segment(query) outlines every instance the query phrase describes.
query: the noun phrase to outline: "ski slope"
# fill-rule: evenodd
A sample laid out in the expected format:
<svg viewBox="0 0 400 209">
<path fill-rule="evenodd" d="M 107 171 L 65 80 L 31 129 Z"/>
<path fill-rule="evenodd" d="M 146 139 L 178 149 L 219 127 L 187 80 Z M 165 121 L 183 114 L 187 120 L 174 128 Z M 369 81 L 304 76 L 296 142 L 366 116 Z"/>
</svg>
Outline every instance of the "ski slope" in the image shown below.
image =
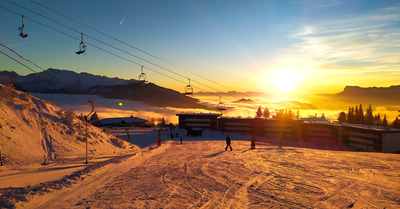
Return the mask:
<svg viewBox="0 0 400 209">
<path fill-rule="evenodd" d="M 224 151 L 225 140 L 208 140 L 203 136 L 204 141 L 199 140 L 193 141 L 184 140 L 183 144 L 177 141 L 166 141 L 158 148 L 152 147 L 145 149 L 144 154 L 139 153 L 119 163 L 113 163 L 92 171 L 81 179 L 76 180 L 72 185 L 40 196 L 30 196 L 28 202 L 19 202 L 16 208 L 400 208 L 400 155 L 393 154 L 330 151 L 292 147 L 279 148 L 268 144 L 257 144 L 255 151 L 249 149 L 251 142 L 232 137 L 233 151 Z"/>
</svg>

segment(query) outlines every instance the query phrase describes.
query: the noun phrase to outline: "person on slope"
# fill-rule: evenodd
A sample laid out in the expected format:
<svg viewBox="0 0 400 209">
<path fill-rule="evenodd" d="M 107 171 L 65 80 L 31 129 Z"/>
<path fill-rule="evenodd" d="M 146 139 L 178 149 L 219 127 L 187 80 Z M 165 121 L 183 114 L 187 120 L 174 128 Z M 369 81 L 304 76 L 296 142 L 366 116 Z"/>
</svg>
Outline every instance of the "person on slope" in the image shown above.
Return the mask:
<svg viewBox="0 0 400 209">
<path fill-rule="evenodd" d="M 230 147 L 230 151 L 232 151 L 231 142 L 231 137 L 230 139 L 229 135 L 227 135 L 226 140 L 226 146 L 225 151 L 227 151 L 228 145 Z"/>
<path fill-rule="evenodd" d="M 255 143 L 256 139 L 254 134 L 252 135 L 251 144 L 251 148 L 249 149 L 255 149 Z"/>
</svg>

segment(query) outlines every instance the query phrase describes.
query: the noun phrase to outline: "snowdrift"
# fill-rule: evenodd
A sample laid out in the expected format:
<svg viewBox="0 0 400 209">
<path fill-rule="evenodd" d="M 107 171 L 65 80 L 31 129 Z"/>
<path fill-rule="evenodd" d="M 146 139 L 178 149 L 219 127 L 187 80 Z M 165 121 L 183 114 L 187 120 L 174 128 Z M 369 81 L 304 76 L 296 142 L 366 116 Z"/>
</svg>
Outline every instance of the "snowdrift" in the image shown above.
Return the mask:
<svg viewBox="0 0 400 209">
<path fill-rule="evenodd" d="M 76 117 L 71 110 L 63 110 L 59 107 L 47 101 L 39 99 L 31 95 L 14 89 L 13 87 L 0 84 L 0 136 L 1 154 L 4 162 L 9 165 L 22 164 L 45 163 L 52 160 L 64 158 L 85 157 L 85 126 L 84 122 Z M 105 133 L 101 129 L 94 127 L 89 124 L 88 133 L 88 138 L 89 144 L 88 148 L 89 158 L 96 156 L 109 155 L 113 154 L 115 150 L 121 151 L 135 148 L 135 146 L 121 140 Z"/>
</svg>

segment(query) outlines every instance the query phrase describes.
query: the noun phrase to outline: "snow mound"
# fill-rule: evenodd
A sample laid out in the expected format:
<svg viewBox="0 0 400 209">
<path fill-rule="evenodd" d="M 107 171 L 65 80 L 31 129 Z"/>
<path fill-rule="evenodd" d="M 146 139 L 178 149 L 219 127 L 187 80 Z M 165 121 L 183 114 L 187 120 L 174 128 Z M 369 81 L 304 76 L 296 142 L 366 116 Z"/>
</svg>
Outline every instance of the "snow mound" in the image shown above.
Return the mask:
<svg viewBox="0 0 400 209">
<path fill-rule="evenodd" d="M 15 90 L 12 86 L 0 85 L 0 142 L 2 161 L 7 165 L 18 165 L 38 163 L 47 163 L 55 159 L 85 157 L 85 123 L 76 117 L 71 110 L 64 110 L 52 103 L 35 97 L 27 93 Z M 100 129 L 88 124 L 88 152 L 89 158 L 106 155 L 112 155 L 116 150 L 120 151 L 132 149 L 136 149 L 137 147 L 105 133 Z"/>
</svg>

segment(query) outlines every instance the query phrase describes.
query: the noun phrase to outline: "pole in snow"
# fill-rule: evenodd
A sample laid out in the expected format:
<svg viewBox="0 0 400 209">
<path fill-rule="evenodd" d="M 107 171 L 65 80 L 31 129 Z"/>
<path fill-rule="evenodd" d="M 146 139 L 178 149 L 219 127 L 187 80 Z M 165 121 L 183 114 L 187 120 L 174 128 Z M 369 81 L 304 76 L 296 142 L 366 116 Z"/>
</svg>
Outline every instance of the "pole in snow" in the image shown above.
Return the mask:
<svg viewBox="0 0 400 209">
<path fill-rule="evenodd" d="M 86 132 L 86 159 L 85 164 L 88 164 L 88 126 L 87 128 L 88 122 L 88 118 L 94 111 L 95 103 L 92 101 L 87 101 L 92 104 L 92 108 L 91 112 L 87 115 L 85 116 Z"/>
</svg>

